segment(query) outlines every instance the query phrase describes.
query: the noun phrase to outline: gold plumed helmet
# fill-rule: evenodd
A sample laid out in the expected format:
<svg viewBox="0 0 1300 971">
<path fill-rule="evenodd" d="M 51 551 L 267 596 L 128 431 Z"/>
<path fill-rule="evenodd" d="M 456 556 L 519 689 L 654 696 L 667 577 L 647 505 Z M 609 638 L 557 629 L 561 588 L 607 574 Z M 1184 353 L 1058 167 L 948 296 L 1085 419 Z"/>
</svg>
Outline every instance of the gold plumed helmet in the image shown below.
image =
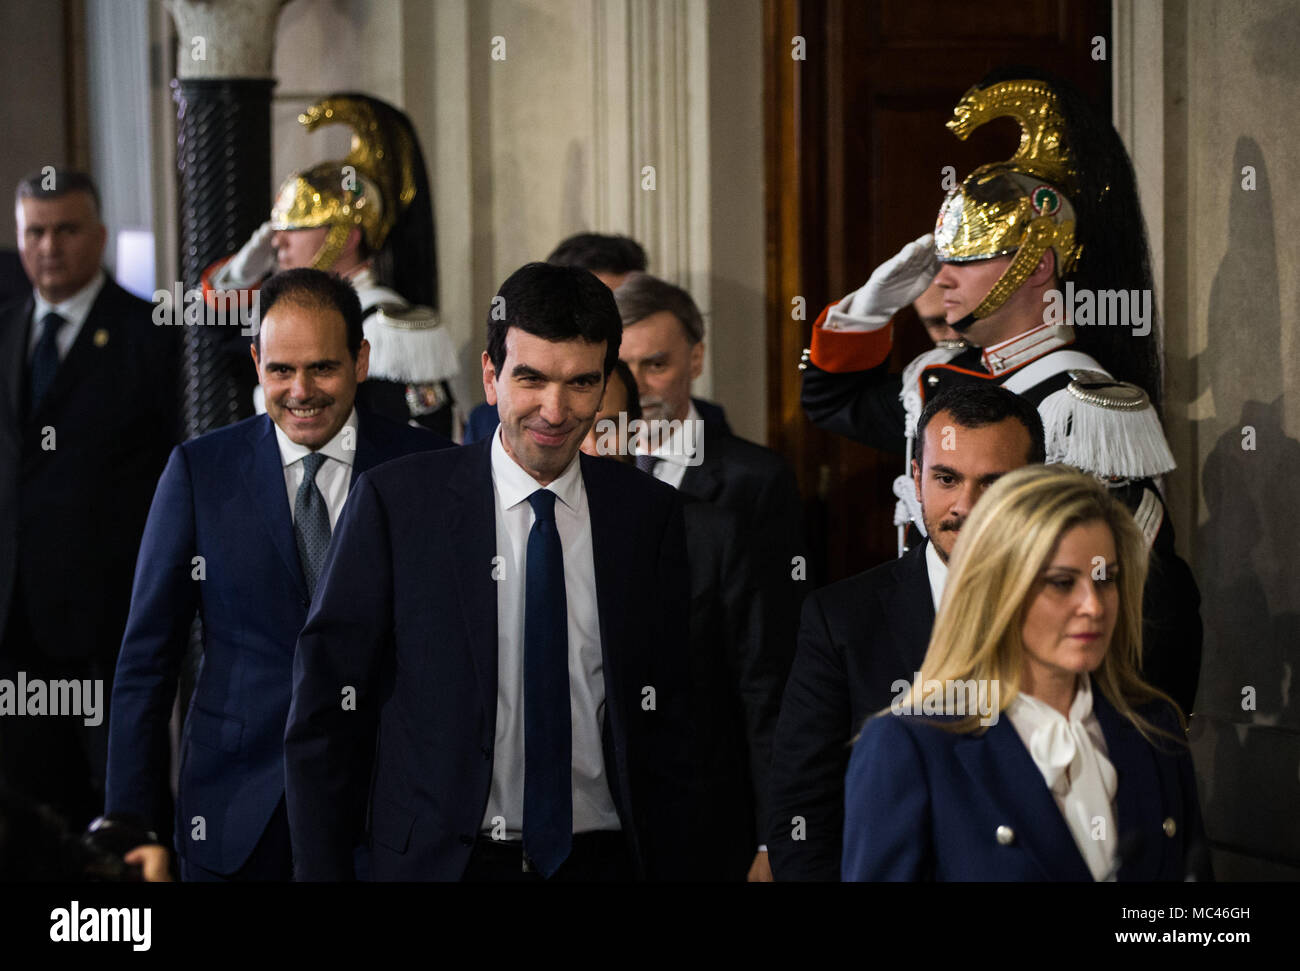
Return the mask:
<svg viewBox="0 0 1300 971">
<path fill-rule="evenodd" d="M 402 211 L 415 197 L 414 148 L 408 132 L 382 118 L 374 99 L 353 95 L 335 95 L 311 106 L 298 119 L 310 132 L 322 124 L 345 123 L 353 130 L 349 154 L 341 161 L 324 162 L 292 174 L 280 187 L 271 214 L 271 228 L 281 230 L 329 227 L 329 231 L 310 266 L 328 271 L 339 257 L 353 228 L 358 226 L 369 249 L 375 253 L 382 247 Z"/>
<path fill-rule="evenodd" d="M 1011 116 L 1021 125 L 1021 138 L 1017 152 L 1008 160 L 978 167 L 948 194 L 940 210 L 935 229 L 936 252 L 942 262 L 967 262 L 1015 253 L 1015 258 L 971 316 L 978 319 L 988 316 L 1025 282 L 1049 247 L 1055 251 L 1058 273 L 1068 274 L 1080 254 L 1075 241 L 1075 210 L 1070 198 L 1077 190 L 1077 173 L 1065 135 L 1066 124 L 1053 89 L 1043 81 L 1011 80 L 969 90 L 957 105 L 947 127 L 963 141 L 976 129 L 996 117 Z"/>
</svg>

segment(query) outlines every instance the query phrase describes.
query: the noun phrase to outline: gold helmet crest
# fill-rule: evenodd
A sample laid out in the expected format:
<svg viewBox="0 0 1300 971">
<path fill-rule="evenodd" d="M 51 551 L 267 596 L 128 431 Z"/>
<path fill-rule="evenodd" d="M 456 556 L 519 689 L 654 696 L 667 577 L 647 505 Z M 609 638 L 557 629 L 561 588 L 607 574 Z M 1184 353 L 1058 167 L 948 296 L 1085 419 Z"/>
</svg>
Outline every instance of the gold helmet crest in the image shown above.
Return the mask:
<svg viewBox="0 0 1300 971">
<path fill-rule="evenodd" d="M 1076 214 L 1070 197 L 1077 191 L 1077 173 L 1065 135 L 1065 122 L 1052 87 L 1037 80 L 1013 80 L 968 90 L 956 107 L 947 127 L 964 141 L 974 129 L 997 117 L 1011 116 L 1021 127 L 1020 145 L 1011 159 L 982 166 L 970 173 L 960 186 L 950 191 L 940 210 L 935 229 L 936 252 L 942 262 L 969 262 L 1015 253 L 1013 261 L 973 313 L 973 318 L 987 317 L 1024 283 L 1048 248 L 1055 250 L 1057 271 L 1064 276 L 1073 267 L 1080 253 L 1075 241 Z"/>
<path fill-rule="evenodd" d="M 336 95 L 312 105 L 298 119 L 310 132 L 322 124 L 343 123 L 353 129 L 350 151 L 342 161 L 323 162 L 292 174 L 280 187 L 271 215 L 271 226 L 278 230 L 328 227 L 329 231 L 311 266 L 328 271 L 337 261 L 353 228 L 360 228 L 367 246 L 373 253 L 382 248 L 400 213 L 415 198 L 414 147 L 409 133 L 397 126 L 384 122 L 371 100 L 351 95 Z"/>
</svg>

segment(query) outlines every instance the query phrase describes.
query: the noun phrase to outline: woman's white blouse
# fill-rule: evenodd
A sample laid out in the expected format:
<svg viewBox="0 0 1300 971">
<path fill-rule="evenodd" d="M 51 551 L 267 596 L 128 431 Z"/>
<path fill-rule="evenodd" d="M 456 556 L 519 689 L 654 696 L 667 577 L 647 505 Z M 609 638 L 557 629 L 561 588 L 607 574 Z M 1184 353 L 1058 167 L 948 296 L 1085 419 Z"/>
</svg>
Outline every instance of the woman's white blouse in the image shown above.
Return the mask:
<svg viewBox="0 0 1300 971">
<path fill-rule="evenodd" d="M 1114 865 L 1117 837 L 1115 830 L 1115 801 L 1117 774 L 1108 757 L 1104 736 L 1092 709 L 1091 683 L 1087 673 L 1083 673 L 1067 720 L 1056 710 L 1037 698 L 1021 693 L 1012 701 L 1006 713 L 1047 784 L 1083 857 L 1095 880 L 1115 880 Z"/>
</svg>

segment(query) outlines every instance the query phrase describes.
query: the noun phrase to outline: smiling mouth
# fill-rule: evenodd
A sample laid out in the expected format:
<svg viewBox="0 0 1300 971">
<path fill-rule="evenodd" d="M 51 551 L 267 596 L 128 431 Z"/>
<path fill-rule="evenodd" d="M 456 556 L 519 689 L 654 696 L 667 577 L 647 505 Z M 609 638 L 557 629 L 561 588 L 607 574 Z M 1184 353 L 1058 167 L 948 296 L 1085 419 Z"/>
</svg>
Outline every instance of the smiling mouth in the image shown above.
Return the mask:
<svg viewBox="0 0 1300 971">
<path fill-rule="evenodd" d="M 548 432 L 535 428 L 528 428 L 529 433 L 538 444 L 553 447 L 562 445 L 567 438 L 570 430 L 561 430 L 553 432 Z"/>
<path fill-rule="evenodd" d="M 286 409 L 295 417 L 305 419 L 314 417 L 319 414 L 324 410 L 322 407 L 304 408 L 290 408 Z"/>
</svg>

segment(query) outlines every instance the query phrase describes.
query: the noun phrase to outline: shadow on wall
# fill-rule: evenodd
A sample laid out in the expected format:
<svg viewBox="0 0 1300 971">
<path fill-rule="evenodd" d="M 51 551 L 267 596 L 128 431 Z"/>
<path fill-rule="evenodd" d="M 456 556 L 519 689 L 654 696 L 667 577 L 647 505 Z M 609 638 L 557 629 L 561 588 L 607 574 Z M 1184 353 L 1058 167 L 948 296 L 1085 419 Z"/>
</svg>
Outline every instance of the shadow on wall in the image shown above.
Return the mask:
<svg viewBox="0 0 1300 971">
<path fill-rule="evenodd" d="M 1210 293 L 1208 347 L 1192 362 L 1205 392 L 1213 396 L 1214 416 L 1201 420 L 1197 438 L 1205 443 L 1218 436 L 1202 467 L 1201 480 L 1208 517 L 1197 533 L 1195 560 L 1205 626 L 1204 660 L 1192 737 L 1201 779 L 1208 835 L 1219 847 L 1259 860 L 1234 862 L 1226 876 L 1263 878 L 1277 873 L 1262 860 L 1300 868 L 1300 706 L 1293 701 L 1294 677 L 1300 656 L 1300 602 L 1295 555 L 1300 548 L 1300 519 L 1296 515 L 1295 484 L 1300 468 L 1300 444 L 1284 434 L 1280 303 L 1272 195 L 1263 153 L 1253 138 L 1240 137 L 1233 160 L 1238 181 L 1245 166 L 1254 167 L 1255 189 L 1236 188 L 1230 198 L 1227 246 Z"/>
</svg>

